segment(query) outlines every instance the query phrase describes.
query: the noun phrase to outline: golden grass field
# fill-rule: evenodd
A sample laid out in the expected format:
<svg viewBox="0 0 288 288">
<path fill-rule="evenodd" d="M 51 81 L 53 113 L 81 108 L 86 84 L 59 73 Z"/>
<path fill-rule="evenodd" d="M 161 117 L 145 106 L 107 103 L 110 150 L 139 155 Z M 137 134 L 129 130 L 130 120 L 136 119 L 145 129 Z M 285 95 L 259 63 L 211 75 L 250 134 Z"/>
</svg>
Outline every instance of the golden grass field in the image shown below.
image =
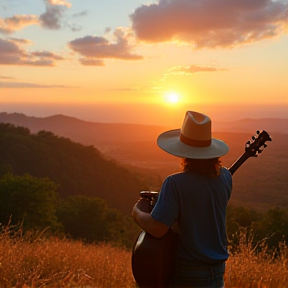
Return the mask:
<svg viewBox="0 0 288 288">
<path fill-rule="evenodd" d="M 54 238 L 46 239 L 41 239 L 41 237 L 29 236 L 21 236 L 21 229 L 13 236 L 5 228 L 0 236 L 0 288 L 37 288 L 44 287 L 55 288 L 63 287 L 78 288 L 82 287 L 89 288 L 130 288 L 137 287 L 134 281 L 131 269 L 131 252 L 118 247 L 114 247 L 109 244 L 86 245 L 79 241 L 72 241 Z M 227 268 L 225 278 L 226 284 L 225 288 L 284 288 L 288 287 L 288 247 L 284 244 L 281 245 L 281 255 L 276 258 L 266 252 L 264 248 L 257 256 L 254 252 L 254 248 L 246 240 L 244 235 L 240 242 L 239 251 L 232 255 L 227 263 Z"/>
</svg>

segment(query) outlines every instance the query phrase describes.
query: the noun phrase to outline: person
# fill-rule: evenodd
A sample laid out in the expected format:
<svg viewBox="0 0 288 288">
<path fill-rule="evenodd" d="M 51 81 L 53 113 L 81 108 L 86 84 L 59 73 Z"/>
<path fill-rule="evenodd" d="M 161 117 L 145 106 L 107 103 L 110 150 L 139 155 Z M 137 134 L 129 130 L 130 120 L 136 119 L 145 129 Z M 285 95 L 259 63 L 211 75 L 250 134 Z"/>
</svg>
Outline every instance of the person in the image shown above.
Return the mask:
<svg viewBox="0 0 288 288">
<path fill-rule="evenodd" d="M 232 176 L 228 169 L 222 166 L 219 158 L 228 153 L 229 149 L 228 145 L 219 139 L 212 138 L 211 129 L 211 120 L 207 115 L 193 111 L 187 111 L 181 129 L 166 131 L 157 138 L 157 145 L 166 152 L 182 159 L 182 171 L 168 176 L 163 183 L 156 203 L 151 213 L 147 213 L 147 200 L 141 198 L 132 209 L 132 216 L 137 224 L 146 232 L 157 238 L 164 236 L 170 227 L 177 223 L 179 234 L 176 253 L 176 268 L 170 284 L 171 287 L 191 287 L 220 288 L 224 287 L 225 262 L 229 256 L 227 246 L 226 223 L 226 210 L 232 189 Z"/>
</svg>

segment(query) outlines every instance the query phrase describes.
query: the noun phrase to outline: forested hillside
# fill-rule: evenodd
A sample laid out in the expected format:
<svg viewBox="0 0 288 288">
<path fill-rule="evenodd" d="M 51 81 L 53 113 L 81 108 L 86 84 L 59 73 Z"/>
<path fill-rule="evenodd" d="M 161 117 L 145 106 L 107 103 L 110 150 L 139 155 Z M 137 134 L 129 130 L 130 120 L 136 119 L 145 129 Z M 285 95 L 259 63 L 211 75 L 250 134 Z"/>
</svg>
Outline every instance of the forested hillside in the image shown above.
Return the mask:
<svg viewBox="0 0 288 288">
<path fill-rule="evenodd" d="M 27 128 L 17 127 L 11 124 L 2 124 L 0 126 L 0 175 L 10 172 L 16 175 L 21 175 L 27 173 L 35 177 L 47 177 L 59 185 L 58 190 L 60 197 L 66 197 L 72 195 L 80 195 L 98 197 L 106 199 L 109 207 L 118 209 L 126 214 L 130 213 L 132 207 L 138 198 L 140 191 L 148 188 L 146 186 L 145 176 L 132 172 L 110 160 L 105 159 L 97 149 L 92 146 L 85 146 L 81 144 L 73 142 L 67 138 L 59 137 L 50 132 L 41 131 L 36 134 L 31 134 Z"/>
<path fill-rule="evenodd" d="M 37 133 L 41 130 L 50 131 L 56 135 L 68 138 L 72 141 L 86 145 L 92 145 L 108 158 L 117 161 L 120 165 L 124 165 L 133 175 L 140 174 L 143 181 L 140 191 L 148 188 L 155 190 L 160 188 L 161 183 L 168 174 L 178 171 L 180 167 L 178 158 L 168 154 L 161 150 L 156 143 L 157 136 L 169 127 L 129 124 L 96 123 L 83 121 L 75 118 L 59 115 L 43 118 L 31 117 L 18 113 L 8 113 L 2 112 L 0 116 L 0 122 L 9 122 L 19 126 L 25 126 L 33 133 Z M 233 194 L 230 203 L 259 210 L 266 211 L 274 207 L 288 207 L 288 153 L 287 146 L 288 142 L 287 125 L 288 119 L 244 119 L 228 123 L 213 123 L 213 137 L 221 139 L 229 145 L 230 149 L 229 153 L 222 158 L 222 163 L 228 167 L 244 152 L 245 144 L 258 129 L 264 129 L 271 135 L 272 140 L 260 157 L 248 159 L 240 168 L 234 176 Z M 73 180 L 68 185 L 72 185 L 71 191 L 75 191 Z M 53 161 L 54 154 L 52 154 L 49 162 Z M 117 193 L 119 189 L 110 193 Z M 64 169 L 69 171 L 69 167 Z M 112 198 L 113 196 L 104 196 Z"/>
</svg>

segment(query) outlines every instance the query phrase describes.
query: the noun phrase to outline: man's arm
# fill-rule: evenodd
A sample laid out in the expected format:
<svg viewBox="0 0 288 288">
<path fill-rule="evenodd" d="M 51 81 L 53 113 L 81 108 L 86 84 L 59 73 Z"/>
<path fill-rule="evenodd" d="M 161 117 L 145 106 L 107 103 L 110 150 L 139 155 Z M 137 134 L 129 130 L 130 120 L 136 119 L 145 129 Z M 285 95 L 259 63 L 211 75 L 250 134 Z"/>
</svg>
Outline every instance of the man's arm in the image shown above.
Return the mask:
<svg viewBox="0 0 288 288">
<path fill-rule="evenodd" d="M 153 236 L 159 238 L 165 235 L 169 228 L 169 226 L 152 218 L 152 216 L 147 212 L 143 212 L 145 211 L 149 211 L 149 201 L 144 199 L 140 199 L 135 205 L 133 208 L 132 212 L 132 216 L 137 224 L 145 231 L 152 235 Z"/>
</svg>

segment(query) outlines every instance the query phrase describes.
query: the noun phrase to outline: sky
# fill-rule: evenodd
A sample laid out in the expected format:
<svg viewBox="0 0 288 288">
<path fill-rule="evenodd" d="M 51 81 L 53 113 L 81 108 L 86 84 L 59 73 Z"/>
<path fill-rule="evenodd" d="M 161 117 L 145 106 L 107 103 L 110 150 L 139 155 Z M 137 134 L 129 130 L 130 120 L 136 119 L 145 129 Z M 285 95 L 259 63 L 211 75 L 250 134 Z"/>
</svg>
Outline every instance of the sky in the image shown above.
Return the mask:
<svg viewBox="0 0 288 288">
<path fill-rule="evenodd" d="M 61 114 L 95 122 L 114 122 L 180 126 L 186 110 L 195 110 L 209 115 L 214 120 L 228 121 L 246 118 L 288 118 L 288 0 L 149 0 L 80 0 L 0 0 L 0 112 L 23 113 L 29 116 L 45 117 L 57 114 Z"/>
</svg>

